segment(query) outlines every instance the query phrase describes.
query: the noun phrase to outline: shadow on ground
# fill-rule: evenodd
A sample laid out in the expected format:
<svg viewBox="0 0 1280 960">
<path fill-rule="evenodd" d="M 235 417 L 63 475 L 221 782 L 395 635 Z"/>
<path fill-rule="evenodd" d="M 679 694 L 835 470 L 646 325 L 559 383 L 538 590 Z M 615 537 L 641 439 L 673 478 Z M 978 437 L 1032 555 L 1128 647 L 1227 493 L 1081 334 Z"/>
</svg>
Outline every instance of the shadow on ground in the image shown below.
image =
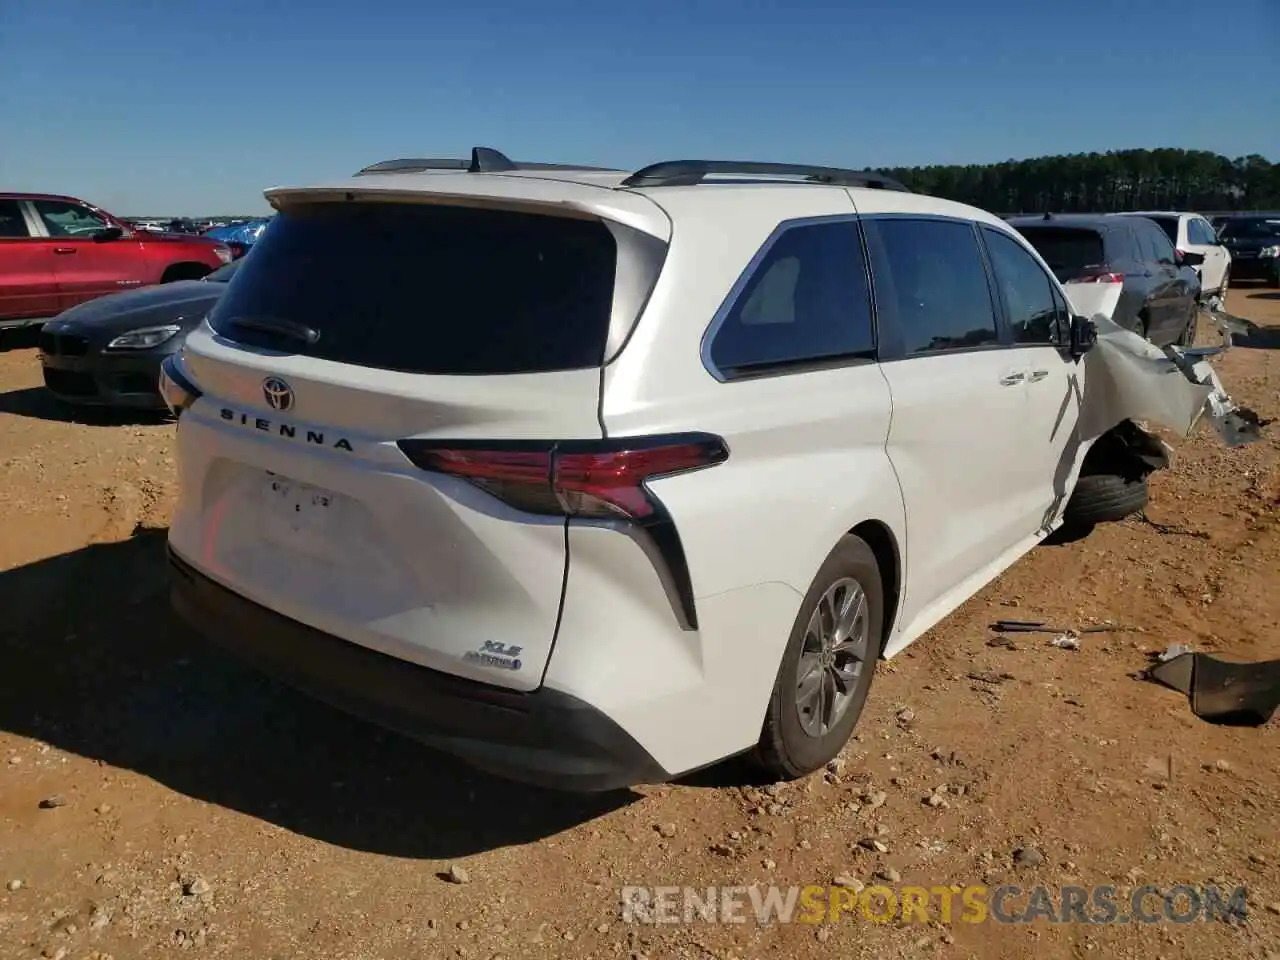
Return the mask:
<svg viewBox="0 0 1280 960">
<path fill-rule="evenodd" d="M 1280 349 L 1280 328 L 1259 326 L 1250 322 L 1248 334 L 1232 334 L 1232 345 L 1249 349 Z"/>
<path fill-rule="evenodd" d="M 1280 300 L 1280 291 L 1275 291 L 1273 292 L 1251 292 L 1246 295 L 1249 299 L 1268 300 Z"/>
<path fill-rule="evenodd" d="M 149 528 L 122 542 L 97 545 L 0 573 L 0 664 L 0 728 L 150 777 L 187 795 L 234 809 L 331 844 L 395 856 L 444 859 L 537 840 L 634 802 L 638 794 L 577 795 L 538 790 L 489 777 L 406 739 L 382 731 L 284 688 L 210 649 L 169 613 L 164 548 L 166 531 Z"/>
<path fill-rule="evenodd" d="M 139 411 L 89 407 L 74 407 L 59 400 L 44 387 L 33 387 L 0 393 L 0 413 L 40 420 L 100 426 L 111 426 L 156 424 L 166 422 L 169 418 L 167 413 L 159 411 Z"/>
</svg>

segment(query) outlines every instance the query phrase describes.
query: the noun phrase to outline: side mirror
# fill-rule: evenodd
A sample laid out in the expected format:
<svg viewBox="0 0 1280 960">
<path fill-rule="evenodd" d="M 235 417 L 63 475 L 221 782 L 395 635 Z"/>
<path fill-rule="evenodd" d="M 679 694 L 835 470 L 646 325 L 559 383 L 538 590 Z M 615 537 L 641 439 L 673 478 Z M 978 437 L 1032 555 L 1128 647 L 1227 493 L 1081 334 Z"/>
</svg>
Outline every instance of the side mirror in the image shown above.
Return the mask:
<svg viewBox="0 0 1280 960">
<path fill-rule="evenodd" d="M 1193 267 L 1203 265 L 1205 259 L 1203 254 L 1191 252 L 1183 252 L 1177 256 L 1177 263 L 1181 266 L 1189 266 Z"/>
<path fill-rule="evenodd" d="M 1089 318 L 1079 315 L 1072 315 L 1069 334 L 1068 351 L 1070 356 L 1077 360 L 1085 354 L 1096 344 L 1098 335 L 1096 326 Z"/>
<path fill-rule="evenodd" d="M 115 226 L 110 226 L 95 232 L 92 236 L 95 242 L 108 242 L 120 239 L 124 236 L 124 231 L 121 227 Z"/>
</svg>

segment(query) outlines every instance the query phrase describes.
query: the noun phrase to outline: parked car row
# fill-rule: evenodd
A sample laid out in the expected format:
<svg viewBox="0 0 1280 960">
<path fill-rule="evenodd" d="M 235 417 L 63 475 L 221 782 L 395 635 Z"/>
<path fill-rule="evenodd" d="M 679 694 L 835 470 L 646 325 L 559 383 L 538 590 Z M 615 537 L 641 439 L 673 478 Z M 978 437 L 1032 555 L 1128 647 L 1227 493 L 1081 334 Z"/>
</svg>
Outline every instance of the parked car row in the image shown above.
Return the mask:
<svg viewBox="0 0 1280 960">
<path fill-rule="evenodd" d="M 224 243 L 232 249 L 234 255 L 237 259 L 247 253 L 259 239 L 269 223 L 269 218 L 261 218 L 252 220 L 217 226 L 206 230 L 204 235 Z"/>
<path fill-rule="evenodd" d="M 1039 217 L 1015 217 L 1008 220 L 1041 254 L 1068 295 L 1075 310 L 1089 317 L 1100 313 L 1158 345 L 1189 344 L 1194 340 L 1203 288 L 1201 279 L 1193 268 L 1205 262 L 1201 254 L 1179 250 L 1155 221 L 1145 216 L 1080 214 L 1057 216 L 1046 215 Z"/>
<path fill-rule="evenodd" d="M 120 293 L 82 303 L 43 325 L 38 338 L 45 386 L 56 396 L 69 403 L 162 411 L 165 405 L 157 389 L 162 359 L 179 349 L 186 335 L 203 320 L 243 262 L 239 260 L 220 267 L 199 280 L 184 280 Z"/>
<path fill-rule="evenodd" d="M 51 195 L 0 194 L 0 328 L 37 325 L 58 314 L 59 325 L 41 340 L 48 388 L 68 402 L 161 408 L 154 381 L 143 383 L 199 320 L 197 304 L 209 308 L 233 273 L 222 269 L 204 285 L 181 284 L 168 292 L 130 289 L 195 279 L 244 255 L 262 235 L 270 219 L 240 221 L 209 229 L 202 237 L 141 230 L 81 200 Z M 1195 213 L 1143 212 L 1119 214 L 1012 217 L 1006 219 L 1045 258 L 1078 312 L 1089 317 L 1101 312 L 1160 346 L 1194 341 L 1199 305 L 1225 296 L 1231 276 L 1280 284 L 1280 218 L 1230 217 L 1222 221 L 1220 236 L 1207 219 Z M 108 345 L 107 332 L 114 338 L 128 325 L 175 328 L 163 341 Z M 79 305 L 111 293 L 111 301 L 90 308 Z"/>
<path fill-rule="evenodd" d="M 201 278 L 234 259 L 229 246 L 205 237 L 160 233 L 137 229 L 104 210 L 72 197 L 46 194 L 0 193 L 0 331 L 42 324 L 63 311 L 99 297 L 141 287 Z"/>
<path fill-rule="evenodd" d="M 1216 218 L 1218 227 L 1197 213 L 1137 211 L 1124 213 L 1023 216 L 1007 217 L 1007 221 L 1022 233 L 1045 258 L 1078 310 L 1088 315 L 1101 313 L 1161 346 L 1191 343 L 1195 337 L 1199 306 L 1223 306 L 1231 279 L 1259 281 L 1280 287 L 1280 217 L 1245 215 Z"/>
</svg>

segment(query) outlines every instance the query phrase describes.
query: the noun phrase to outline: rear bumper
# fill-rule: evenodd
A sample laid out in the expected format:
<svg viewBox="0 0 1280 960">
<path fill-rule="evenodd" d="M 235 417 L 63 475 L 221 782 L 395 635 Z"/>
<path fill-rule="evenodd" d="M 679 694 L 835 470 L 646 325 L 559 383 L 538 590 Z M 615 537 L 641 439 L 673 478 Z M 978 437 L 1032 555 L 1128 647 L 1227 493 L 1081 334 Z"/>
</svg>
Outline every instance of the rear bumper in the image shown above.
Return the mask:
<svg viewBox="0 0 1280 960">
<path fill-rule="evenodd" d="M 637 742 L 601 711 L 571 696 L 546 688 L 525 694 L 455 677 L 376 652 L 294 621 L 245 598 L 202 575 L 170 550 L 171 596 L 175 610 L 210 641 L 271 676 L 337 708 L 413 738 L 489 772 L 515 780 L 561 790 L 594 792 L 665 781 L 671 777 Z"/>
</svg>

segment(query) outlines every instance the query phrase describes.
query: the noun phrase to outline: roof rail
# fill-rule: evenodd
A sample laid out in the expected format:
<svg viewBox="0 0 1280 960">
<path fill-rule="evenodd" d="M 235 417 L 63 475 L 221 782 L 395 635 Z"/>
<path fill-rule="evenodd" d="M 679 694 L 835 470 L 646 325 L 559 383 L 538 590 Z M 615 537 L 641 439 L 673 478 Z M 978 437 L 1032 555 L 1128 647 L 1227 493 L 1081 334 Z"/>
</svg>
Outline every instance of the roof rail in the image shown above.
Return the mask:
<svg viewBox="0 0 1280 960">
<path fill-rule="evenodd" d="M 799 177 L 807 181 L 833 185 L 872 188 L 910 192 L 903 184 L 879 173 L 830 167 L 748 161 L 681 160 L 660 162 L 645 167 L 633 173 L 621 182 L 622 187 L 688 186 L 700 183 L 709 176 L 718 175 L 734 176 Z"/>
<path fill-rule="evenodd" d="M 472 173 L 493 172 L 507 172 L 517 170 L 570 170 L 603 171 L 608 168 L 592 167 L 583 165 L 513 161 L 501 152 L 491 148 L 473 147 L 470 160 L 455 158 L 411 158 L 387 160 L 370 165 L 358 171 L 356 176 L 379 173 L 403 173 L 442 170 L 464 171 Z"/>
</svg>

